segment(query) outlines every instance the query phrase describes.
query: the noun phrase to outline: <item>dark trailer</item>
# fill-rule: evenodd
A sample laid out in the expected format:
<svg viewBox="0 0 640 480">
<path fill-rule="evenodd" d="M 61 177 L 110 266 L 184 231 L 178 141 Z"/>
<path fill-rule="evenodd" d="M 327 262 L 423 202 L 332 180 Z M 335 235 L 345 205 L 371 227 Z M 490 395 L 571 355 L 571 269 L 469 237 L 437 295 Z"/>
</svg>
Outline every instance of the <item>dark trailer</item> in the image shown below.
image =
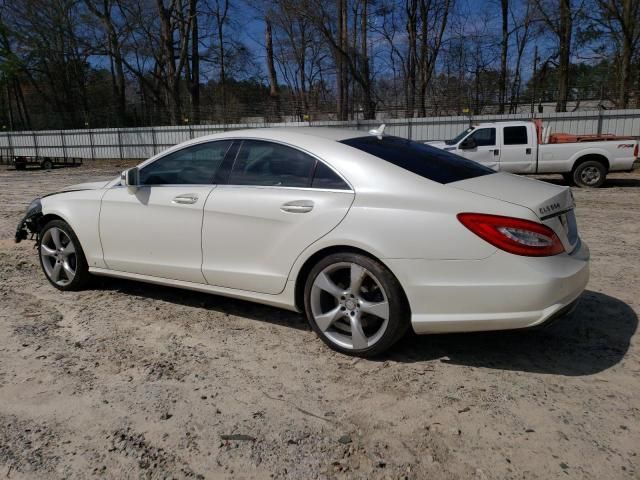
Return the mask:
<svg viewBox="0 0 640 480">
<path fill-rule="evenodd" d="M 55 167 L 61 166 L 76 167 L 82 165 L 82 158 L 76 157 L 35 156 L 10 156 L 0 155 L 0 163 L 3 164 L 12 165 L 18 170 L 24 170 L 28 167 L 37 167 L 43 169 L 51 169 Z"/>
</svg>

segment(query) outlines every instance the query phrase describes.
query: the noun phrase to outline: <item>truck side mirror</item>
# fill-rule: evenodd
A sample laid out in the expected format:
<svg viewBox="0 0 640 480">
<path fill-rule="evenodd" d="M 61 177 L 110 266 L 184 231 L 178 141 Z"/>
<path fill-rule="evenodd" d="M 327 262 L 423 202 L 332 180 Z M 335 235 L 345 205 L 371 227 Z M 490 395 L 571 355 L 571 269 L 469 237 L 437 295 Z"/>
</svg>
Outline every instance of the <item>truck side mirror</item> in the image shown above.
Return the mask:
<svg viewBox="0 0 640 480">
<path fill-rule="evenodd" d="M 129 169 L 122 172 L 121 177 L 121 184 L 125 186 L 136 187 L 140 184 L 139 171 L 138 167 L 134 167 Z"/>
<path fill-rule="evenodd" d="M 477 145 L 475 141 L 472 137 L 468 137 L 459 144 L 459 148 L 463 150 L 476 149 Z"/>
</svg>

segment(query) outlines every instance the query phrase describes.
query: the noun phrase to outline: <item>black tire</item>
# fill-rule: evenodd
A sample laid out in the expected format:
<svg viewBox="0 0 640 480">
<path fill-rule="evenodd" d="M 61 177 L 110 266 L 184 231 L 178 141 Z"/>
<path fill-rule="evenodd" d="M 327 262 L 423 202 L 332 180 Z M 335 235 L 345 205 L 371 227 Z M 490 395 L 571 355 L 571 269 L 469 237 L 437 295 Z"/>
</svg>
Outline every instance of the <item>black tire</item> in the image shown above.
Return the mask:
<svg viewBox="0 0 640 480">
<path fill-rule="evenodd" d="M 607 170 L 606 166 L 602 162 L 595 160 L 588 160 L 575 167 L 572 173 L 573 182 L 579 187 L 588 188 L 597 188 L 602 186 L 606 180 Z"/>
<path fill-rule="evenodd" d="M 562 176 L 564 180 L 567 185 L 571 186 L 575 185 L 573 178 L 573 172 L 568 172 L 566 173 L 562 173 Z"/>
<path fill-rule="evenodd" d="M 18 170 L 26 170 L 26 164 L 18 163 L 20 164 L 15 164 L 15 169 Z"/>
<path fill-rule="evenodd" d="M 396 278 L 386 267 L 376 260 L 361 254 L 346 252 L 331 254 L 319 261 L 310 271 L 305 282 L 304 297 L 305 312 L 310 325 L 316 334 L 332 349 L 348 355 L 364 357 L 372 357 L 383 353 L 404 336 L 410 325 L 410 311 L 404 291 Z M 338 280 L 335 284 L 341 291 L 350 289 L 351 285 L 345 286 L 347 273 L 340 270 L 348 268 L 348 275 L 351 275 L 351 266 L 342 266 L 353 264 L 362 268 L 367 272 L 356 293 L 357 298 L 372 304 L 385 301 L 388 308 L 385 328 L 383 318 L 365 312 L 363 304 L 357 301 L 355 308 L 352 302 L 348 308 L 344 306 L 350 299 L 340 295 L 329 294 L 313 285 L 319 275 L 335 268 L 335 275 L 342 275 L 346 279 L 342 283 Z M 322 301 L 329 302 L 328 310 L 340 309 L 345 312 L 324 331 L 317 324 L 314 315 L 314 308 L 319 309 L 320 295 L 324 295 Z M 349 332 L 352 319 L 348 314 L 355 315 L 368 342 L 374 342 L 364 348 L 356 348 L 353 335 Z M 333 337 L 349 338 L 351 336 L 352 344 L 349 348 L 339 344 Z M 365 298 L 366 295 L 378 295 L 377 300 L 372 297 Z M 365 329 L 373 332 L 369 338 Z M 382 324 L 379 328 L 375 324 Z"/>
<path fill-rule="evenodd" d="M 43 227 L 39 235 L 40 241 L 38 245 L 38 254 L 41 267 L 48 281 L 56 288 L 63 291 L 75 291 L 80 290 L 86 286 L 90 280 L 91 276 L 88 269 L 88 265 L 82 248 L 78 238 L 73 230 L 66 222 L 57 219 L 49 222 Z M 47 247 L 43 245 L 47 238 L 47 232 L 53 229 L 57 229 L 62 231 L 73 244 L 75 251 L 75 260 L 71 266 L 74 267 L 75 273 L 71 281 L 65 284 L 57 283 L 52 279 L 48 270 L 45 266 L 45 261 L 49 262 L 49 270 L 55 267 L 55 262 L 59 262 L 55 258 L 43 253 L 43 249 Z M 68 274 L 64 274 L 68 280 Z M 68 242 L 65 246 L 69 246 Z"/>
<path fill-rule="evenodd" d="M 53 167 L 53 163 L 50 159 L 46 159 L 41 162 L 41 169 L 48 170 L 52 169 Z"/>
</svg>

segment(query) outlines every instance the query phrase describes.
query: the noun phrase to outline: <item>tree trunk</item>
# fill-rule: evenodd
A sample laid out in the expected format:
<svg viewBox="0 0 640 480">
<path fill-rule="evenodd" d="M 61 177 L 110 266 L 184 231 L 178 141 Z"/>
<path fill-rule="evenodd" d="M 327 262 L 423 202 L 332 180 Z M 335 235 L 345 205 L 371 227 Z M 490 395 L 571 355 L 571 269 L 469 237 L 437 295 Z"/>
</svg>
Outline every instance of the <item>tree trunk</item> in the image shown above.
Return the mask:
<svg viewBox="0 0 640 480">
<path fill-rule="evenodd" d="M 171 124 L 178 125 L 181 117 L 181 110 L 179 90 L 179 80 L 176 75 L 176 69 L 173 36 L 173 30 L 171 22 L 171 11 L 164 6 L 163 0 L 156 0 L 157 7 L 160 20 L 160 42 L 162 49 L 162 56 L 166 70 L 166 86 L 170 118 Z"/>
<path fill-rule="evenodd" d="M 632 0 L 623 0 L 621 25 L 622 29 L 622 60 L 618 99 L 618 108 L 627 108 L 629 100 L 629 94 L 631 89 L 632 79 L 632 59 L 634 51 L 633 46 L 633 30 L 638 27 L 632 23 L 634 22 L 632 7 Z"/>
<path fill-rule="evenodd" d="M 343 71 L 345 69 L 343 56 L 339 49 L 342 48 L 343 30 L 343 24 L 342 17 L 343 5 L 346 0 L 337 0 L 338 20 L 338 42 L 339 48 L 335 48 L 336 76 L 336 100 L 337 120 L 343 120 L 343 115 L 344 89 L 343 82 L 344 78 Z"/>
<path fill-rule="evenodd" d="M 556 112 L 566 112 L 569 92 L 569 76 L 572 30 L 572 23 L 571 0 L 560 0 L 559 46 L 558 88 L 558 97 L 556 105 Z"/>
<path fill-rule="evenodd" d="M 368 55 L 368 0 L 363 0 L 363 7 L 361 19 L 361 61 L 362 77 L 366 80 L 366 84 L 363 89 L 364 117 L 366 119 L 375 119 L 376 109 L 376 104 L 372 90 L 372 81 L 370 71 L 370 61 Z"/>
<path fill-rule="evenodd" d="M 199 124 L 201 119 L 200 108 L 200 67 L 199 44 L 199 32 L 198 23 L 197 0 L 190 0 L 189 12 L 191 23 L 191 68 L 190 91 L 192 112 L 191 114 L 193 123 Z"/>
<path fill-rule="evenodd" d="M 406 28 L 408 37 L 407 72 L 407 103 L 406 108 L 408 117 L 414 117 L 415 111 L 415 103 L 417 79 L 416 77 L 417 69 L 417 0 L 407 0 L 406 5 L 407 21 Z"/>
<path fill-rule="evenodd" d="M 216 16 L 217 31 L 219 43 L 218 49 L 219 51 L 219 56 L 220 68 L 219 79 L 221 91 L 221 98 L 223 123 L 226 123 L 228 117 L 227 112 L 226 72 L 226 63 L 224 43 L 224 22 L 226 21 L 229 5 L 229 0 L 224 0 L 224 6 L 221 13 L 219 4 L 217 5 Z"/>
<path fill-rule="evenodd" d="M 266 52 L 267 68 L 269 83 L 271 110 L 271 114 L 268 119 L 270 121 L 280 121 L 280 101 L 278 87 L 277 73 L 275 68 L 273 44 L 272 31 L 272 25 L 269 18 L 265 18 L 265 38 Z"/>
<path fill-rule="evenodd" d="M 502 22 L 501 58 L 500 65 L 499 90 L 499 99 L 498 113 L 501 114 L 505 112 L 507 77 L 507 66 L 508 44 L 509 35 L 508 26 L 509 0 L 501 0 Z"/>
<path fill-rule="evenodd" d="M 343 59 L 341 62 L 341 84 L 342 90 L 341 95 L 340 116 L 340 120 L 348 120 L 349 89 L 348 72 Z M 348 25 L 347 4 L 347 0 L 340 0 L 340 10 L 339 14 L 340 28 L 340 37 L 339 41 L 342 52 L 348 52 Z"/>
</svg>

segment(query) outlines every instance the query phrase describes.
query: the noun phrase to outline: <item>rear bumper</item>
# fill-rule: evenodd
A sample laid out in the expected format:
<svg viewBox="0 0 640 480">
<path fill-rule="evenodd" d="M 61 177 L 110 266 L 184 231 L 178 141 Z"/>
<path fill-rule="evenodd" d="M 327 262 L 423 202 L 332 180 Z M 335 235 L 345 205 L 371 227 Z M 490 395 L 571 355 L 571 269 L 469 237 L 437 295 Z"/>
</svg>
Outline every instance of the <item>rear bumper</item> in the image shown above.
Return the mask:
<svg viewBox="0 0 640 480">
<path fill-rule="evenodd" d="M 573 253 L 541 258 L 521 257 L 499 251 L 484 260 L 467 261 L 447 260 L 441 261 L 419 260 L 386 260 L 404 287 L 412 310 L 411 320 L 414 331 L 419 334 L 513 329 L 532 327 L 543 323 L 563 313 L 583 292 L 589 280 L 589 251 L 586 244 L 582 243 Z"/>
</svg>

